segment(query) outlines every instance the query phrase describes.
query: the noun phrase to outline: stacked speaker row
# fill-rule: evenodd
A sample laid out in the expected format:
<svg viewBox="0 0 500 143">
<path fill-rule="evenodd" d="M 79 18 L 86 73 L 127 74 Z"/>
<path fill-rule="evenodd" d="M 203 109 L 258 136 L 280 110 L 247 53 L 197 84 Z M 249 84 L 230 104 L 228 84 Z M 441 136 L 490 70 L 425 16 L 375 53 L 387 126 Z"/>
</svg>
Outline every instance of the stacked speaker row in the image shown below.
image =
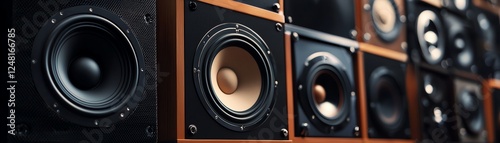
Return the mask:
<svg viewBox="0 0 500 143">
<path fill-rule="evenodd" d="M 500 129 L 500 2 L 492 0 L 267 0 L 130 0 L 106 1 L 18 0 L 13 2 L 11 27 L 16 28 L 16 51 L 17 77 L 15 135 L 8 135 L 8 142 L 270 142 L 458 142 L 497 142 Z"/>
</svg>

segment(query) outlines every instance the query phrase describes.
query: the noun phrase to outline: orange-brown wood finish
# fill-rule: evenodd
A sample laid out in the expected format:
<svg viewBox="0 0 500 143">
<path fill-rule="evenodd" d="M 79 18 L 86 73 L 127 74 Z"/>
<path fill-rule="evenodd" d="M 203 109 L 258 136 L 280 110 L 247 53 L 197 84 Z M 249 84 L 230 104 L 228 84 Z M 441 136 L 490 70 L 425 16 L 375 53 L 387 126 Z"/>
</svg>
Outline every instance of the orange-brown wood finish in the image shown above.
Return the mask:
<svg viewBox="0 0 500 143">
<path fill-rule="evenodd" d="M 485 119 L 486 125 L 487 137 L 488 142 L 494 142 L 495 136 L 495 119 L 496 119 L 494 111 L 494 106 L 492 101 L 494 100 L 493 95 L 492 96 L 493 89 L 500 89 L 500 84 L 495 83 L 497 82 L 500 83 L 500 81 L 497 81 L 493 79 L 488 79 L 490 80 L 485 80 L 483 83 L 483 89 L 484 101 L 483 99 L 484 107 Z"/>
<path fill-rule="evenodd" d="M 390 42 L 385 42 L 379 38 L 375 30 L 374 24 L 372 21 L 371 10 L 364 9 L 364 6 L 370 4 L 370 0 L 358 0 L 356 6 L 357 23 L 358 29 L 357 40 L 374 45 L 385 48 L 402 53 L 406 53 L 405 49 L 406 49 L 406 21 L 402 22 L 400 28 L 399 27 L 400 32 L 398 36 L 394 41 Z M 397 6 L 398 11 L 399 15 L 395 17 L 399 22 L 401 16 L 405 16 L 405 4 L 404 0 L 394 0 Z M 362 37 L 366 34 L 369 34 L 371 38 L 368 40 L 366 40 Z"/>
<path fill-rule="evenodd" d="M 500 15 L 500 6 L 491 4 L 492 3 L 489 3 L 485 0 L 473 0 L 473 3 L 475 6 L 488 11 L 497 15 Z"/>
<path fill-rule="evenodd" d="M 407 54 L 388 49 L 373 45 L 365 43 L 359 43 L 360 47 L 360 50 L 364 52 L 376 55 L 394 60 L 401 62 L 406 62 L 408 58 Z"/>
<path fill-rule="evenodd" d="M 420 117 L 419 110 L 420 110 L 419 106 L 418 87 L 418 78 L 416 74 L 415 67 L 412 63 L 407 63 L 406 76 L 406 86 L 408 99 L 409 116 L 410 124 L 411 138 L 417 140 L 421 138 Z"/>
<path fill-rule="evenodd" d="M 243 13 L 262 18 L 270 20 L 281 23 L 284 23 L 283 4 L 283 0 L 280 0 L 280 9 L 278 13 L 273 12 L 253 6 L 236 1 L 232 0 L 200 0 L 198 1 L 202 2 L 217 6 L 231 10 Z"/>
<path fill-rule="evenodd" d="M 359 51 L 356 55 L 356 61 L 355 70 L 356 78 L 355 76 L 356 85 L 358 93 L 357 95 L 358 97 L 358 103 L 357 101 L 359 112 L 358 116 L 360 119 L 360 126 L 361 136 L 364 142 L 368 142 L 368 118 L 366 93 L 366 89 L 364 88 L 366 84 L 365 81 L 364 58 L 363 54 L 364 55 L 363 51 Z"/>
<path fill-rule="evenodd" d="M 184 102 L 184 20 L 184 2 L 180 0 L 173 1 L 161 0 L 157 2 L 157 43 L 158 73 L 159 77 L 158 82 L 158 124 L 158 139 L 160 142 L 165 141 L 171 141 L 180 138 L 184 138 Z"/>
</svg>

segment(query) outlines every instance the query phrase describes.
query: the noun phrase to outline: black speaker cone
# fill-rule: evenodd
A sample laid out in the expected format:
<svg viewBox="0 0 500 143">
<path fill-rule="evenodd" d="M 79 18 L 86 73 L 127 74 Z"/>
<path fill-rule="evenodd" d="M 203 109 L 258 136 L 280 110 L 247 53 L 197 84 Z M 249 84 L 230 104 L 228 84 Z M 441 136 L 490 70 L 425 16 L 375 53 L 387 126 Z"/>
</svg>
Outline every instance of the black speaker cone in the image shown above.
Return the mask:
<svg viewBox="0 0 500 143">
<path fill-rule="evenodd" d="M 80 6 L 64 10 L 52 19 L 41 30 L 36 39 L 33 52 L 33 74 L 39 90 L 48 104 L 56 110 L 60 115 L 70 119 L 74 122 L 89 126 L 99 125 L 97 119 L 107 117 L 113 122 L 125 118 L 138 102 L 130 99 L 136 96 L 141 96 L 144 87 L 141 70 L 144 64 L 141 49 L 133 34 L 129 31 L 128 26 L 115 15 L 102 9 Z M 58 105 L 63 103 L 63 107 Z"/>
<path fill-rule="evenodd" d="M 476 135 L 480 134 L 484 128 L 484 117 L 483 112 L 481 107 L 482 105 L 476 94 L 476 93 L 466 90 L 462 90 L 462 91 L 458 96 L 458 103 L 460 107 L 460 116 L 462 119 L 465 125 L 466 130 L 469 134 Z"/>
<path fill-rule="evenodd" d="M 377 122 L 378 127 L 383 129 L 387 132 L 391 132 L 400 131 L 403 127 L 404 113 L 406 109 L 406 106 L 404 106 L 406 103 L 403 92 L 394 78 L 395 78 L 387 68 L 383 67 L 379 67 L 373 71 L 370 80 L 369 86 L 371 87 L 369 93 L 369 97 L 371 112 L 372 116 Z"/>
<path fill-rule="evenodd" d="M 271 111 L 275 101 L 276 95 L 277 82 L 275 78 L 275 70 L 272 57 L 268 47 L 259 35 L 249 28 L 241 24 L 235 23 L 224 23 L 214 27 L 209 31 L 205 35 L 197 47 L 194 62 L 194 75 L 195 85 L 199 98 L 207 111 L 220 124 L 229 129 L 236 131 L 247 131 L 257 127 L 268 118 L 267 116 Z M 234 76 L 226 75 L 233 72 Z"/>
</svg>

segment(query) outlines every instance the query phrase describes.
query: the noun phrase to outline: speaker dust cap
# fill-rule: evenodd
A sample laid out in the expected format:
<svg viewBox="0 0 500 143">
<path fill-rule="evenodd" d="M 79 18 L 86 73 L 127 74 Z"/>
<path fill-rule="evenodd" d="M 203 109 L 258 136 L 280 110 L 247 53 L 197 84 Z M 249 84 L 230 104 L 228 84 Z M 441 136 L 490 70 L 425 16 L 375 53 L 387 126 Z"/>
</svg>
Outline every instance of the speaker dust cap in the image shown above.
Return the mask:
<svg viewBox="0 0 500 143">
<path fill-rule="evenodd" d="M 40 30 L 34 42 L 32 56 L 32 73 L 36 87 L 44 100 L 60 117 L 74 123 L 90 127 L 103 126 L 108 126 L 129 116 L 133 111 L 142 97 L 144 89 L 144 75 L 143 70 L 144 60 L 141 48 L 135 36 L 126 23 L 121 20 L 117 15 L 111 12 L 97 7 L 87 6 L 78 6 L 64 9 L 51 17 Z"/>
<path fill-rule="evenodd" d="M 229 129 L 236 131 L 247 131 L 258 126 L 266 120 L 274 105 L 278 84 L 275 75 L 274 61 L 268 47 L 263 39 L 250 28 L 238 23 L 224 23 L 214 27 L 206 33 L 199 43 L 196 52 L 193 69 L 194 73 L 194 81 L 198 96 L 206 110 L 218 123 Z"/>
</svg>

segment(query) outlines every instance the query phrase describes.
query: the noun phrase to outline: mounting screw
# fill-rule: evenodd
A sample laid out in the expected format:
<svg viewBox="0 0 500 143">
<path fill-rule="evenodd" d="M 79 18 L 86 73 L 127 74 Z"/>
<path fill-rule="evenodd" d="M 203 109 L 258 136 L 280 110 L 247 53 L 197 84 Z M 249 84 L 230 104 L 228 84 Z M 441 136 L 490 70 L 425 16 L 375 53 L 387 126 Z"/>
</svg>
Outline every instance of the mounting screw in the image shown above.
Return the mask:
<svg viewBox="0 0 500 143">
<path fill-rule="evenodd" d="M 287 137 L 289 133 L 287 129 L 283 128 L 282 130 L 281 128 L 281 131 L 284 137 Z"/>
<path fill-rule="evenodd" d="M 402 42 L 401 45 L 401 49 L 405 51 L 407 50 L 407 43 L 406 42 Z"/>
<path fill-rule="evenodd" d="M 363 38 L 365 41 L 365 42 L 370 40 L 371 39 L 371 35 L 369 33 L 365 33 L 363 36 Z"/>
<path fill-rule="evenodd" d="M 280 4 L 278 3 L 274 3 L 272 7 L 275 12 L 279 12 L 280 8 Z"/>
<path fill-rule="evenodd" d="M 407 20 L 405 15 L 401 15 L 399 18 L 399 20 L 403 23 L 407 22 L 405 21 Z"/>
<path fill-rule="evenodd" d="M 371 8 L 372 7 L 368 4 L 364 4 L 363 7 L 363 8 L 365 11 L 369 11 Z"/>
<path fill-rule="evenodd" d="M 188 128 L 191 134 L 193 135 L 197 133 L 197 127 L 194 125 L 192 124 L 188 126 Z"/>
<path fill-rule="evenodd" d="M 353 31 L 352 29 L 350 33 L 352 37 L 352 38 L 356 38 L 357 34 L 357 31 L 353 29 Z"/>
<path fill-rule="evenodd" d="M 190 10 L 194 11 L 195 10 L 197 9 L 197 3 L 192 1 L 190 1 L 188 6 Z"/>
<path fill-rule="evenodd" d="M 303 136 L 307 136 L 308 132 L 308 124 L 306 123 L 302 123 L 301 126 L 301 130 L 300 134 Z"/>
<path fill-rule="evenodd" d="M 292 23 L 293 21 L 292 17 L 290 16 L 287 17 L 288 23 Z"/>
<path fill-rule="evenodd" d="M 154 135 L 155 130 L 154 129 L 152 126 L 147 126 L 145 130 L 148 137 L 153 137 Z"/>
<path fill-rule="evenodd" d="M 299 40 L 299 34 L 295 32 L 293 32 L 292 35 L 293 39 L 292 39 L 294 42 Z"/>
<path fill-rule="evenodd" d="M 359 136 L 360 134 L 360 130 L 358 126 L 354 127 L 354 134 L 355 136 Z"/>
<path fill-rule="evenodd" d="M 281 23 L 276 23 L 276 30 L 278 31 L 282 31 L 283 27 Z"/>
</svg>

